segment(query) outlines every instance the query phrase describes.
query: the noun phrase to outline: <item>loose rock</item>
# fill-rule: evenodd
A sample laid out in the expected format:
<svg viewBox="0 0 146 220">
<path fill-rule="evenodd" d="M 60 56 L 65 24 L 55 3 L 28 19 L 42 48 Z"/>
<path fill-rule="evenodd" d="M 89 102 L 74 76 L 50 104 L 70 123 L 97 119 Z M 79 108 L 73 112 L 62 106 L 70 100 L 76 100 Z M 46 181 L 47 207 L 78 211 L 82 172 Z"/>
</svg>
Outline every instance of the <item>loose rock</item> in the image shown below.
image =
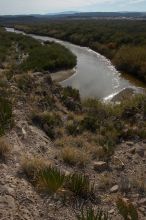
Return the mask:
<svg viewBox="0 0 146 220">
<path fill-rule="evenodd" d="M 113 186 L 110 190 L 111 193 L 115 193 L 119 190 L 119 186 L 118 185 L 114 185 L 116 186 Z"/>
<path fill-rule="evenodd" d="M 99 162 L 94 162 L 94 170 L 101 172 L 106 170 L 108 167 L 107 163 L 102 161 L 97 161 Z"/>
</svg>

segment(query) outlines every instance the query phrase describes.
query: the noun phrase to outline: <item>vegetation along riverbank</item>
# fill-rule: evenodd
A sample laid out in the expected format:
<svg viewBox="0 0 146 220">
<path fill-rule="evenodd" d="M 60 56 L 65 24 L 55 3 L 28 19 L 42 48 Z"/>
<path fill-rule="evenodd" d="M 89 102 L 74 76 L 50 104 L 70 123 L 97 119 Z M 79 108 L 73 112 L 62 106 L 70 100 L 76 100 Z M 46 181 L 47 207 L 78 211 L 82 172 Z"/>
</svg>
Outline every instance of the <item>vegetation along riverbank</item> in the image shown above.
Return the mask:
<svg viewBox="0 0 146 220">
<path fill-rule="evenodd" d="M 105 104 L 95 99 L 81 100 L 78 90 L 69 87 L 63 88 L 52 80 L 45 68 L 49 66 L 50 70 L 62 69 L 74 66 L 76 61 L 74 56 L 67 50 L 57 44 L 42 45 L 37 41 L 28 37 L 5 32 L 4 29 L 0 29 L 0 142 L 0 216 L 2 219 L 55 220 L 93 220 L 97 219 L 108 220 L 121 220 L 125 219 L 138 220 L 144 220 L 146 217 L 146 142 L 146 98 L 144 95 L 130 96 L 128 100 L 124 99 L 118 106 L 111 103 Z M 41 63 L 41 67 L 36 57 L 36 51 L 50 58 L 47 64 Z M 66 55 L 74 61 L 70 63 L 66 60 Z M 59 57 L 63 50 L 64 56 Z M 27 61 L 29 65 L 25 65 Z"/>
<path fill-rule="evenodd" d="M 146 28 L 145 21 L 125 20 L 111 20 L 93 20 L 60 20 L 62 21 L 57 21 L 39 22 L 35 25 L 30 23 L 20 24 L 20 21 L 15 27 L 28 33 L 32 33 L 36 34 L 49 36 L 71 42 L 82 46 L 86 46 L 100 53 L 110 59 L 117 69 L 122 72 L 131 74 L 135 76 L 143 81 L 146 81 L 146 58 L 145 54 L 146 48 Z"/>
</svg>

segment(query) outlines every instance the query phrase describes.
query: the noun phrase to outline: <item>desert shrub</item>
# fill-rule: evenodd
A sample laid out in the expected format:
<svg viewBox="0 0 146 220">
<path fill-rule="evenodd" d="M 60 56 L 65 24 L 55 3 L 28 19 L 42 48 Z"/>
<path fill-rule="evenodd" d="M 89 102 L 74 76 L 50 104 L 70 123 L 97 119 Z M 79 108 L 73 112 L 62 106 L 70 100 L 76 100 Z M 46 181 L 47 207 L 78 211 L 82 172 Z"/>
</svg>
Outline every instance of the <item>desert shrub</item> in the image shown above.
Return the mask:
<svg viewBox="0 0 146 220">
<path fill-rule="evenodd" d="M 12 105 L 8 99 L 3 97 L 0 97 L 0 136 L 5 133 L 5 130 L 9 128 L 10 128 L 12 120 Z"/>
<path fill-rule="evenodd" d="M 4 159 L 4 161 L 9 154 L 11 150 L 11 148 L 7 141 L 2 137 L 0 139 L 0 159 Z"/>
<path fill-rule="evenodd" d="M 68 176 L 67 187 L 77 196 L 79 196 L 85 198 L 89 198 L 94 196 L 94 192 L 95 188 L 93 183 L 90 183 L 89 179 L 86 176 L 76 173 L 73 174 Z"/>
<path fill-rule="evenodd" d="M 67 122 L 65 127 L 67 132 L 67 134 L 75 136 L 79 135 L 82 131 L 82 129 L 80 125 L 79 121 L 75 120 L 71 120 Z"/>
<path fill-rule="evenodd" d="M 101 174 L 99 181 L 98 188 L 104 190 L 105 191 L 109 189 L 111 188 L 109 187 L 112 187 L 114 183 L 113 177 L 110 173 L 106 173 L 102 175 Z"/>
<path fill-rule="evenodd" d="M 32 184 L 37 184 L 40 173 L 44 170 L 50 166 L 50 162 L 45 160 L 43 159 L 45 158 L 39 157 L 35 157 L 31 158 L 25 157 L 22 159 L 21 166 L 22 170 L 26 175 L 30 182 L 34 183 Z"/>
<path fill-rule="evenodd" d="M 80 96 L 79 92 L 78 90 L 73 88 L 69 86 L 64 88 L 63 89 L 61 99 L 65 106 L 71 111 L 77 111 L 81 109 Z"/>
<path fill-rule="evenodd" d="M 92 116 L 88 115 L 86 116 L 85 116 L 81 123 L 81 126 L 83 130 L 87 130 L 93 132 L 94 134 L 99 126 L 97 121 L 96 118 L 95 118 L 91 115 Z"/>
<path fill-rule="evenodd" d="M 136 209 L 132 203 L 131 202 L 121 198 L 118 198 L 117 201 L 117 207 L 121 216 L 125 219 L 123 220 L 130 220 L 128 219 L 134 220 L 138 220 L 138 213 Z"/>
<path fill-rule="evenodd" d="M 129 179 L 131 188 L 133 188 L 134 191 L 140 193 L 138 194 L 145 195 L 146 193 L 146 184 L 144 171 L 142 166 L 141 168 L 138 168 L 135 173 L 135 175 L 131 176 L 130 181 Z"/>
<path fill-rule="evenodd" d="M 82 209 L 80 214 L 78 216 L 77 214 L 77 219 L 80 220 L 111 220 L 111 218 L 107 212 L 101 209 L 94 210 L 91 206 L 91 208 L 87 208 L 86 210 Z"/>
<path fill-rule="evenodd" d="M 39 114 L 33 113 L 32 118 L 33 123 L 34 123 L 45 131 L 45 132 L 50 138 L 54 139 L 56 134 L 55 132 L 55 128 L 58 127 L 60 127 L 62 125 L 62 121 L 60 115 L 56 113 L 43 112 L 45 113 L 41 113 Z"/>
<path fill-rule="evenodd" d="M 32 77 L 28 74 L 24 73 L 26 74 L 23 74 L 16 76 L 16 80 L 18 87 L 19 88 L 23 91 L 26 92 L 31 91 L 31 90 L 33 87 L 33 81 Z"/>
<path fill-rule="evenodd" d="M 93 117 L 100 122 L 101 121 L 107 118 L 108 116 L 108 105 L 106 105 L 100 101 L 96 99 L 90 99 L 92 98 L 85 100 L 83 103 L 83 110 L 91 117 Z"/>
<path fill-rule="evenodd" d="M 74 147 L 64 147 L 62 150 L 62 151 L 61 155 L 63 160 L 66 164 L 73 165 L 85 166 L 89 161 L 90 159 L 88 154 L 84 152 L 82 151 L 84 150 L 80 150 Z"/>
<path fill-rule="evenodd" d="M 55 167 L 53 167 L 49 161 L 44 160 L 44 158 L 33 157 L 35 158 L 27 158 L 27 157 L 23 159 L 21 169 L 22 167 L 22 170 L 26 175 L 30 182 L 40 189 L 43 190 L 47 191 L 51 193 L 56 193 L 63 185 L 65 181 L 65 174 Z"/>
</svg>

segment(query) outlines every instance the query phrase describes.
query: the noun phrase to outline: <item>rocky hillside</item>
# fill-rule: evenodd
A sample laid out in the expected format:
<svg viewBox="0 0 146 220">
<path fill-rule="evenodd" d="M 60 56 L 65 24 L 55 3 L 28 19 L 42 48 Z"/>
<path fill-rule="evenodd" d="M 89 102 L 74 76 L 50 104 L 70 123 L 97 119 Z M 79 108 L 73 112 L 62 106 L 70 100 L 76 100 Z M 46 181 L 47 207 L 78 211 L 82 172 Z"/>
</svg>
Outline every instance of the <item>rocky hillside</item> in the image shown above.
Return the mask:
<svg viewBox="0 0 146 220">
<path fill-rule="evenodd" d="M 49 75 L 42 72 L 19 74 L 15 74 L 8 78 L 4 68 L 1 72 L 1 91 L 3 91 L 3 100 L 0 99 L 1 116 L 0 119 L 1 132 L 0 145 L 0 213 L 1 219 L 31 219 L 40 220 L 53 219 L 51 220 L 100 219 L 93 217 L 91 218 L 82 216 L 82 211 L 87 215 L 95 215 L 96 212 L 102 209 L 106 219 L 122 220 L 124 215 L 129 212 L 129 219 L 146 219 L 146 141 L 146 133 L 145 129 L 146 123 L 146 112 L 145 97 L 139 96 L 121 104 L 122 105 L 103 104 L 96 100 L 87 100 L 81 103 L 78 91 L 69 88 L 63 88 L 58 85 L 53 83 Z"/>
</svg>

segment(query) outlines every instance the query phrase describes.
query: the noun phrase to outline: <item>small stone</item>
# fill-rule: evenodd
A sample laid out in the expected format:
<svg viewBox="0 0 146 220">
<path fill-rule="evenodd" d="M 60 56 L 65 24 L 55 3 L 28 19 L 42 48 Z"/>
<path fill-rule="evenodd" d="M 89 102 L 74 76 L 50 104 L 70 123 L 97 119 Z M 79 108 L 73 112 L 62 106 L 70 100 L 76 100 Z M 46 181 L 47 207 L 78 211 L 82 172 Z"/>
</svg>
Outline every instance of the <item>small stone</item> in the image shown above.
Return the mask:
<svg viewBox="0 0 146 220">
<path fill-rule="evenodd" d="M 141 207 L 139 207 L 138 210 L 142 213 L 144 214 L 145 212 L 145 208 Z"/>
<path fill-rule="evenodd" d="M 99 162 L 94 162 L 94 170 L 101 172 L 107 169 L 108 167 L 107 163 L 102 161 L 97 161 Z"/>
<path fill-rule="evenodd" d="M 135 154 L 136 149 L 137 148 L 133 147 L 129 150 L 129 153 L 134 154 Z"/>
<path fill-rule="evenodd" d="M 146 205 L 146 198 L 143 198 L 137 202 L 139 203 L 137 204 L 142 205 Z"/>
<path fill-rule="evenodd" d="M 134 144 L 134 142 L 130 141 L 129 141 L 125 143 L 129 146 L 133 146 Z"/>
<path fill-rule="evenodd" d="M 127 159 L 131 160 L 132 158 L 133 157 L 129 154 L 127 154 Z"/>
<path fill-rule="evenodd" d="M 136 149 L 136 152 L 139 156 L 144 157 L 145 150 L 143 149 L 145 148 L 140 148 Z"/>
<path fill-rule="evenodd" d="M 116 186 L 113 186 L 110 190 L 111 193 L 115 193 L 119 190 L 119 186 L 118 185 L 114 185 Z"/>
<path fill-rule="evenodd" d="M 110 209 L 112 210 L 108 211 L 109 214 L 114 214 L 115 210 L 114 209 Z"/>
</svg>

